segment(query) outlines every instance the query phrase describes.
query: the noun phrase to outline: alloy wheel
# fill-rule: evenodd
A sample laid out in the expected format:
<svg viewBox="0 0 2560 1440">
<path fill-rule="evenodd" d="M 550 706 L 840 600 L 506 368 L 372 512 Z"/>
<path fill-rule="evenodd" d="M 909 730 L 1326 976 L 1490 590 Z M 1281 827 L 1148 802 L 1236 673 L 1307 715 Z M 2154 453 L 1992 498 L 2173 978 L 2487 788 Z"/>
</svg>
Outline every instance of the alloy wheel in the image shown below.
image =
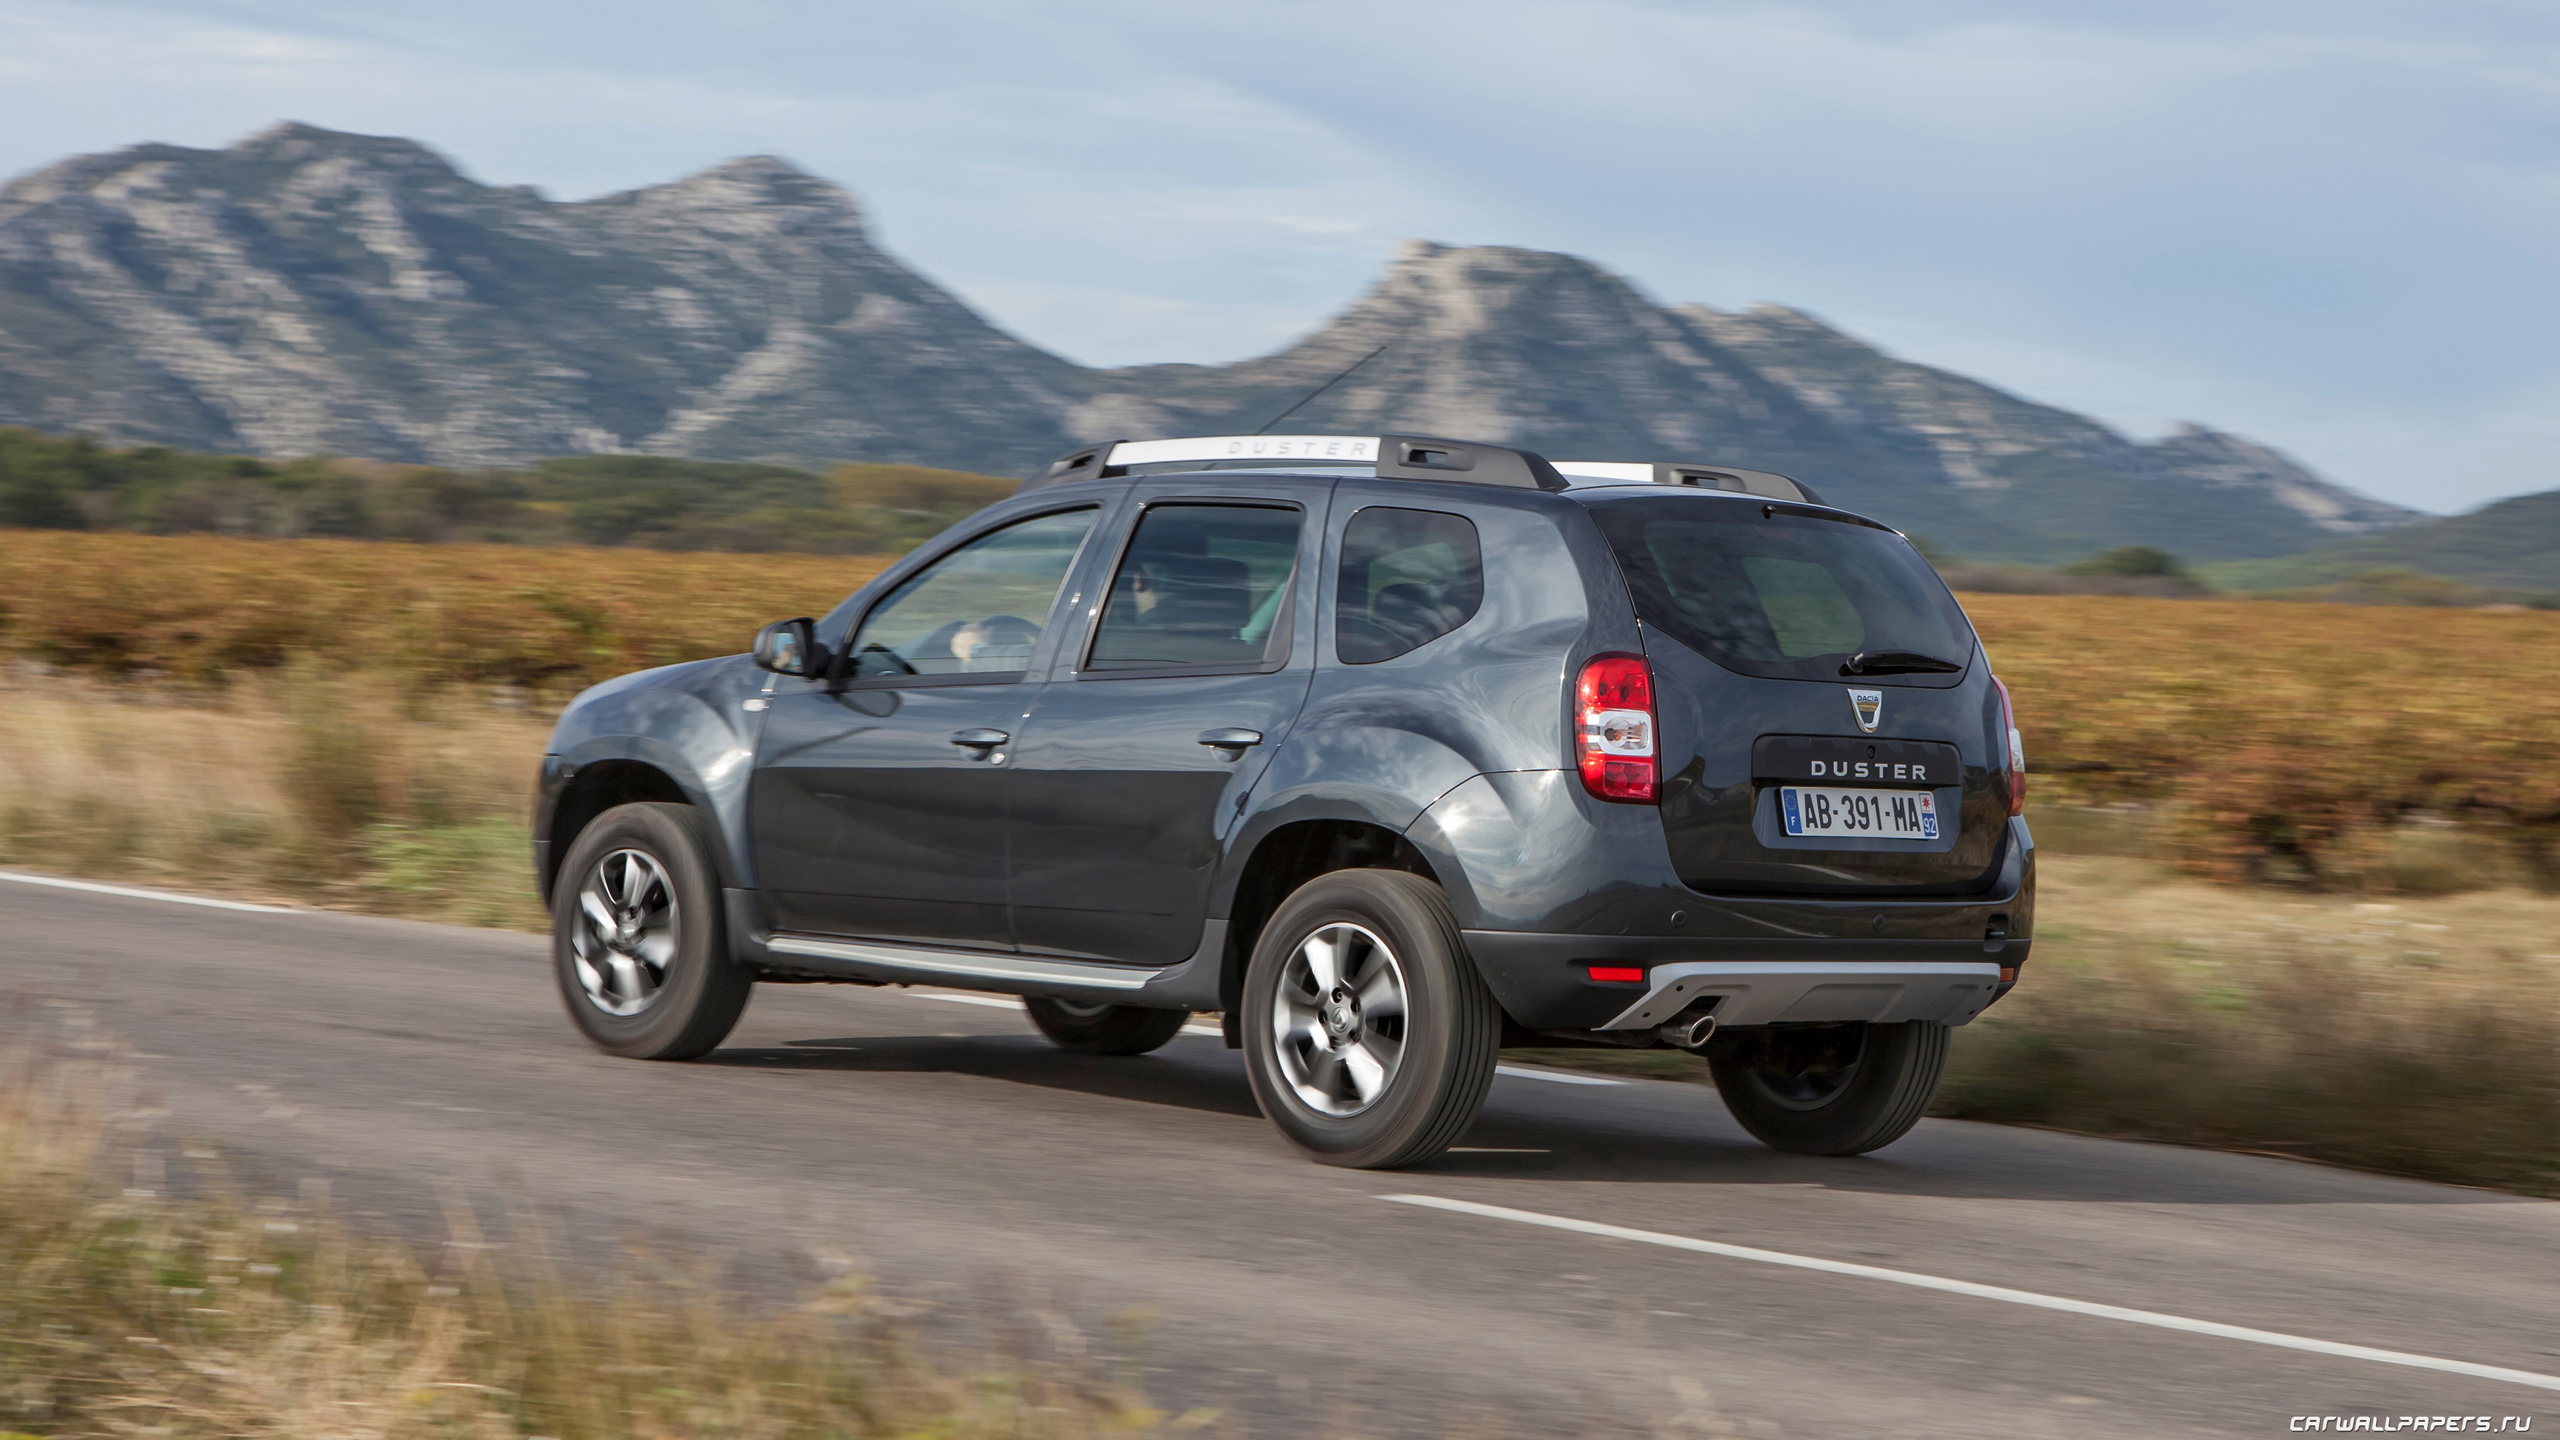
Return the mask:
<svg viewBox="0 0 2560 1440">
<path fill-rule="evenodd" d="M 648 1008 L 661 991 L 678 948 L 678 908 L 673 885 L 660 861 L 643 850 L 624 848 L 608 852 L 585 877 L 578 894 L 579 914 L 570 939 L 574 968 L 587 1000 L 600 1010 L 617 1017 L 630 1017 Z"/>
<path fill-rule="evenodd" d="M 1280 970 L 1272 1020 L 1279 1069 L 1300 1102 L 1327 1116 L 1346 1118 L 1368 1110 L 1391 1086 L 1404 1054 L 1408 1008 L 1404 971 L 1390 948 L 1373 932 L 1357 924 L 1333 922 L 1308 934 Z"/>
</svg>

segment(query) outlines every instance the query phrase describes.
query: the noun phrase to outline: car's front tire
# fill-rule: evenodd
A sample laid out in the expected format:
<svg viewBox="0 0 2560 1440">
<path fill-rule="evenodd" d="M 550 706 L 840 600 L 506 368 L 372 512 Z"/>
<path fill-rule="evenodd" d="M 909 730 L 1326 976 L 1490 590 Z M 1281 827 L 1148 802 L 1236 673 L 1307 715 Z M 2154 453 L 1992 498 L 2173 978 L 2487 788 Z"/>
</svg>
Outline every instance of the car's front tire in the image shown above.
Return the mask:
<svg viewBox="0 0 2560 1440">
<path fill-rule="evenodd" d="M 1151 1052 L 1175 1038 L 1189 1018 L 1189 1011 L 1043 998 L 1025 998 L 1024 1005 L 1035 1026 L 1056 1045 L 1073 1052 L 1099 1055 L 1130 1056 Z"/>
<path fill-rule="evenodd" d="M 699 813 L 687 805 L 651 802 L 621 805 L 597 817 L 577 836 L 553 885 L 554 974 L 573 1023 L 598 1047 L 622 1057 L 658 1060 L 690 1060 L 713 1050 L 735 1025 L 753 989 L 754 972 L 730 960 L 709 830 Z"/>
<path fill-rule="evenodd" d="M 1281 904 L 1262 930 L 1245 978 L 1241 1029 L 1249 1079 L 1261 1110 L 1293 1145 L 1321 1163 L 1357 1168 L 1389 1168 L 1420 1163 L 1454 1144 L 1474 1120 L 1490 1088 L 1501 1034 L 1501 1010 L 1470 959 L 1443 892 L 1432 882 L 1404 872 L 1365 869 L 1333 872 L 1309 882 Z"/>
<path fill-rule="evenodd" d="M 1840 1157 L 1868 1152 L 1902 1138 L 1924 1114 L 1939 1085 L 1947 1056 L 1948 1028 L 1932 1021 L 1777 1027 L 1728 1033 L 1709 1052 L 1711 1072 L 1728 1111 L 1754 1136 L 1779 1151 Z"/>
</svg>

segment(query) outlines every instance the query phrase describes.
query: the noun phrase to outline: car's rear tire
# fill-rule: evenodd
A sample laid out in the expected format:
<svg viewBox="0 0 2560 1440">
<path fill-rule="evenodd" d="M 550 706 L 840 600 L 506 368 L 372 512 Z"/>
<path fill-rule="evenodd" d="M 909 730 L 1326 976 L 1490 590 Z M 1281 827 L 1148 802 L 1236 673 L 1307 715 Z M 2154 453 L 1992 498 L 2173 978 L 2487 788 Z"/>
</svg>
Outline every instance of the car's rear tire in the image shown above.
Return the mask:
<svg viewBox="0 0 2560 1440">
<path fill-rule="evenodd" d="M 1470 959 L 1443 891 L 1428 880 L 1403 872 L 1365 869 L 1333 872 L 1309 882 L 1283 902 L 1262 929 L 1245 978 L 1241 1028 L 1248 1075 L 1260 1108 L 1290 1142 L 1319 1162 L 1354 1168 L 1391 1168 L 1425 1161 L 1454 1143 L 1475 1119 L 1491 1086 L 1501 1033 L 1501 1010 Z"/>
<path fill-rule="evenodd" d="M 1711 1072 L 1728 1111 L 1754 1136 L 1779 1151 L 1840 1157 L 1876 1150 L 1904 1136 L 1924 1114 L 1939 1085 L 1947 1056 L 1948 1028 L 1932 1021 L 1902 1023 L 1771 1027 L 1765 1030 L 1728 1032 L 1709 1053 Z"/>
<path fill-rule="evenodd" d="M 600 815 L 579 834 L 563 863 L 553 889 L 555 975 L 573 1022 L 599 1048 L 627 1058 L 686 1061 L 712 1051 L 735 1025 L 753 989 L 754 972 L 730 960 L 710 831 L 699 813 L 687 805 L 652 802 L 621 805 Z"/>
<path fill-rule="evenodd" d="M 1054 1043 L 1067 1050 L 1085 1054 L 1127 1056 L 1151 1052 L 1172 1040 L 1189 1019 L 1189 1012 L 1182 1010 L 1070 1001 L 1048 998 L 1025 998 L 1024 1005 L 1035 1026 Z"/>
</svg>

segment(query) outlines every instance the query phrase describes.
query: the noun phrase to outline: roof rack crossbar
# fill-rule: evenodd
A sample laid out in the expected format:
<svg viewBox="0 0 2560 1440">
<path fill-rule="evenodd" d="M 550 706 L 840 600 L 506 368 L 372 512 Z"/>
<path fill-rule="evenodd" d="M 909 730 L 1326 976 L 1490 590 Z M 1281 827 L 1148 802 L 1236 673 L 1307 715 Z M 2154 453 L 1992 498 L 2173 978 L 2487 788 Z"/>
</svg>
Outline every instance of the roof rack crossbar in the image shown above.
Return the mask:
<svg viewBox="0 0 2560 1440">
<path fill-rule="evenodd" d="M 1370 465 L 1381 478 L 1437 480 L 1561 491 L 1570 482 L 1548 461 L 1533 452 L 1497 445 L 1420 436 L 1252 435 L 1200 437 L 1142 441 L 1121 440 L 1081 448 L 1057 459 L 1024 481 L 1025 491 L 1083 480 L 1123 476 L 1136 466 L 1248 463 L 1271 465 Z"/>
<path fill-rule="evenodd" d="M 1590 462 L 1569 460 L 1554 462 L 1569 482 L 1682 485 L 1820 505 L 1827 504 L 1809 486 L 1784 474 L 1711 463 L 1679 462 Z"/>
</svg>

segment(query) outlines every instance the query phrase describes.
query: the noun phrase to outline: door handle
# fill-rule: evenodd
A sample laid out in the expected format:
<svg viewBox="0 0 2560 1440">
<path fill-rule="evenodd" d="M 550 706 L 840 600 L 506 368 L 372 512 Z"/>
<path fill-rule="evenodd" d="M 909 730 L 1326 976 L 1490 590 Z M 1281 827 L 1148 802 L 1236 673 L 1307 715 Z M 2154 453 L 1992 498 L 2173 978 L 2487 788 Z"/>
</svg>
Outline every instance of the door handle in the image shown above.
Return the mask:
<svg viewBox="0 0 2560 1440">
<path fill-rule="evenodd" d="M 966 748 L 985 751 L 1004 745 L 1010 738 L 1008 732 L 987 728 L 972 728 L 954 732 L 949 738 L 952 744 Z"/>
<path fill-rule="evenodd" d="M 1261 743 L 1263 736 L 1259 731 L 1246 728 L 1223 728 L 1204 731 L 1198 737 L 1198 744 L 1218 749 L 1240 752 L 1244 749 Z"/>
</svg>

